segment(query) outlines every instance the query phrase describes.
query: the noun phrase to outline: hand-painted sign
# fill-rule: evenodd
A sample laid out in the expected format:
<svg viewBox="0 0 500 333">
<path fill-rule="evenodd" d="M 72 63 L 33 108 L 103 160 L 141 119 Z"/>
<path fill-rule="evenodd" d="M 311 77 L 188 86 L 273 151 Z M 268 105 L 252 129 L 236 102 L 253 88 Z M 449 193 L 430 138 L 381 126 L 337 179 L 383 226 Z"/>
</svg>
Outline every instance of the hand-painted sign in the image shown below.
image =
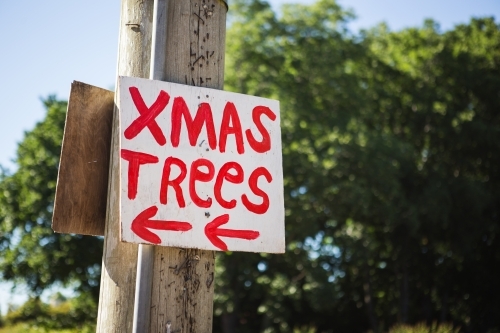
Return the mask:
<svg viewBox="0 0 500 333">
<path fill-rule="evenodd" d="M 199 87 L 128 77 L 119 77 L 118 104 L 120 119 L 120 190 L 121 240 L 128 242 L 214 250 L 283 253 L 285 248 L 284 231 L 284 208 L 279 101 Z"/>
</svg>

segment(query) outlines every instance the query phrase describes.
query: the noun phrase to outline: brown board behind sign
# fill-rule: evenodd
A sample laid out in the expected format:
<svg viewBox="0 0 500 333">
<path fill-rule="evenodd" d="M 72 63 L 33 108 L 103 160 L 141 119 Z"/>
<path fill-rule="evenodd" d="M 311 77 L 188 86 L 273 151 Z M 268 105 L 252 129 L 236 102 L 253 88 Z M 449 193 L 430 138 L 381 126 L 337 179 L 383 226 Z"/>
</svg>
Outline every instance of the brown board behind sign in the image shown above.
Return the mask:
<svg viewBox="0 0 500 333">
<path fill-rule="evenodd" d="M 106 213 L 107 191 L 110 151 L 112 118 L 114 106 L 114 92 L 103 89 L 80 82 L 73 81 L 71 89 L 65 125 L 56 191 L 52 224 L 53 231 L 61 233 L 71 233 L 87 235 L 104 235 L 104 230 Z"/>
</svg>

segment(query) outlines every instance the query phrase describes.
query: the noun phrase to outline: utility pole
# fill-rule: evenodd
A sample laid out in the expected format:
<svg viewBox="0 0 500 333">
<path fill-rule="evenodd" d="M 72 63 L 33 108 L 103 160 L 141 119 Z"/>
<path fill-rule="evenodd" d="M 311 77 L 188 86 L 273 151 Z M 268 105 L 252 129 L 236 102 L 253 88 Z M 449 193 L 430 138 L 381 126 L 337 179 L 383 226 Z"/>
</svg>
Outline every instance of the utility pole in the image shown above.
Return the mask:
<svg viewBox="0 0 500 333">
<path fill-rule="evenodd" d="M 132 328 L 135 283 L 137 260 L 137 245 L 121 243 L 119 239 L 119 166 L 118 145 L 119 131 L 117 127 L 118 121 L 118 111 L 115 106 L 112 124 L 111 146 L 108 189 L 108 196 L 105 232 L 97 326 L 97 333 L 120 332 L 131 332 Z M 148 78 L 150 57 L 153 7 L 153 1 L 129 0 L 122 0 L 121 5 L 120 27 L 118 47 L 117 75 L 123 75 Z"/>
<path fill-rule="evenodd" d="M 151 294 L 149 310 L 149 332 L 211 332 L 212 328 L 215 252 L 203 250 L 155 247 L 152 268 Z M 225 29 L 227 5 L 223 0 L 169 0 L 167 5 L 166 50 L 163 80 L 171 82 L 219 89 L 223 89 L 225 40 Z M 113 120 L 106 223 L 97 332 L 131 332 L 134 309 L 134 301 L 138 248 L 136 244 L 120 243 L 119 198 L 119 169 L 120 157 L 118 153 L 119 131 L 119 110 L 115 107 Z M 147 78 L 149 76 L 153 14 L 153 0 L 122 0 L 117 75 Z M 165 31 L 164 27 L 157 27 L 158 31 Z"/>
<path fill-rule="evenodd" d="M 149 332 L 164 332 L 166 325 L 170 321 L 172 331 L 204 333 L 212 331 L 214 281 L 215 267 L 215 252 L 192 249 L 180 249 L 164 247 L 155 247 L 151 303 L 150 328 Z M 164 81 L 219 89 L 223 89 L 227 3 L 221 0 L 168 0 L 168 8 L 165 73 Z"/>
</svg>

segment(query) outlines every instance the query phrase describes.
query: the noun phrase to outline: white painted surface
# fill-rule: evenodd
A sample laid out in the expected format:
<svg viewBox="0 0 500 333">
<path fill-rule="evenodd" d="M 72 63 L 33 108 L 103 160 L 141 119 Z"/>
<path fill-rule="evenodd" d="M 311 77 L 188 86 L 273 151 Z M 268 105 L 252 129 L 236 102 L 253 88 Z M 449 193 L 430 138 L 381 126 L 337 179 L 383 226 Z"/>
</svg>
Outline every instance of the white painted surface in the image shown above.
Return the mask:
<svg viewBox="0 0 500 333">
<path fill-rule="evenodd" d="M 221 246 L 214 246 L 205 233 L 205 226 L 216 218 L 228 214 L 230 220 L 218 228 L 224 229 L 257 231 L 259 235 L 255 240 L 220 236 L 220 240 L 227 245 L 227 250 L 237 251 L 283 253 L 285 248 L 284 227 L 284 208 L 279 101 L 211 89 L 129 77 L 119 77 L 119 88 L 118 107 L 120 111 L 120 151 L 125 150 L 144 153 L 158 157 L 159 162 L 140 165 L 136 199 L 128 199 L 128 173 L 130 162 L 122 158 L 120 164 L 121 189 L 120 197 L 121 240 L 127 242 L 148 244 L 149 242 L 139 236 L 131 230 L 132 223 L 140 213 L 153 206 L 159 210 L 150 220 L 175 221 L 186 222 L 192 224 L 192 229 L 187 231 L 167 231 L 148 228 L 162 240 L 158 245 L 215 250 L 222 250 Z M 183 97 L 194 120 L 200 103 L 208 103 L 212 111 L 217 142 L 217 148 L 213 150 L 209 147 L 206 124 L 203 125 L 195 146 L 190 146 L 185 119 L 181 118 L 180 142 L 178 147 L 173 147 L 170 139 L 172 126 L 171 121 L 172 108 L 175 97 Z M 143 128 L 137 136 L 129 139 L 125 138 L 124 132 L 139 116 L 139 112 L 131 97 L 129 87 L 136 87 L 148 108 L 155 102 L 161 90 L 165 91 L 170 97 L 168 104 L 155 119 L 167 141 L 165 145 L 158 144 L 148 127 Z M 168 188 L 167 204 L 160 203 L 160 191 L 165 159 L 171 156 L 180 159 L 186 164 L 187 172 L 185 179 L 180 183 L 186 206 L 182 209 L 177 202 L 175 192 L 172 187 Z M 244 148 L 244 154 L 237 153 L 235 135 L 228 134 L 225 153 L 219 149 L 221 123 L 224 109 L 228 102 L 234 103 L 241 123 Z M 196 181 L 195 186 L 197 195 L 203 199 L 212 198 L 212 205 L 208 208 L 198 207 L 191 199 L 189 188 L 190 170 L 192 162 L 200 158 L 207 159 L 214 165 L 215 173 L 212 180 L 208 182 Z M 244 178 L 242 184 L 235 184 L 224 180 L 222 187 L 222 197 L 227 201 L 236 198 L 236 206 L 231 209 L 223 208 L 214 197 L 214 187 L 220 168 L 226 163 L 231 161 L 238 163 L 243 168 Z M 248 128 L 258 142 L 263 139 L 252 119 L 252 110 L 257 106 L 268 107 L 276 116 L 274 122 L 264 114 L 260 116 L 261 122 L 269 134 L 271 143 L 270 150 L 263 153 L 255 152 L 249 144 L 245 132 Z M 260 167 L 267 168 L 273 179 L 269 184 L 263 175 L 258 178 L 257 186 L 269 196 L 269 207 L 265 213 L 257 214 L 248 210 L 242 203 L 242 195 L 246 195 L 253 204 L 261 204 L 264 199 L 252 192 L 248 183 L 251 172 Z M 170 179 L 175 179 L 180 173 L 177 167 L 173 165 Z M 207 167 L 201 167 L 199 171 L 206 172 Z M 229 172 L 234 175 L 235 170 Z"/>
</svg>

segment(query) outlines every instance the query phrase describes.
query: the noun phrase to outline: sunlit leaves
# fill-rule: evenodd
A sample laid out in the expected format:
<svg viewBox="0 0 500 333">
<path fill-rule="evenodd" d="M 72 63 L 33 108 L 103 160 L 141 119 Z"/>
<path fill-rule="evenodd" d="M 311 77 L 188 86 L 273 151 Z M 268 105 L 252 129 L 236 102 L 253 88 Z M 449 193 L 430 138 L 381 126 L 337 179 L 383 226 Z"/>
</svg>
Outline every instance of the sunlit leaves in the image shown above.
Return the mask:
<svg viewBox="0 0 500 333">
<path fill-rule="evenodd" d="M 286 227 L 288 249 L 286 255 L 266 257 L 264 270 L 260 260 L 247 255 L 237 262 L 246 274 L 256 274 L 257 282 L 248 287 L 254 301 L 248 302 L 249 293 L 244 292 L 230 301 L 245 309 L 225 328 L 227 332 L 262 329 L 268 332 L 290 332 L 292 328 L 315 327 L 318 332 L 376 330 L 383 324 L 413 320 L 432 320 L 438 312 L 457 321 L 465 320 L 464 313 L 472 311 L 468 301 L 462 302 L 465 289 L 472 289 L 465 275 L 455 278 L 468 266 L 489 270 L 477 262 L 476 249 L 491 250 L 499 227 L 494 202 L 499 206 L 498 178 L 499 124 L 499 29 L 492 19 L 477 19 L 443 33 L 436 22 L 428 20 L 421 27 L 392 32 L 383 24 L 356 37 L 344 28 L 352 16 L 333 1 L 320 1 L 311 5 L 287 5 L 275 16 L 264 1 L 237 1 L 229 32 L 226 89 L 280 99 L 281 106 Z M 241 273 L 227 270 L 222 285 L 242 279 Z M 233 266 L 228 257 L 221 257 L 220 265 Z M 261 294 L 262 302 L 255 302 L 255 294 Z M 430 310 L 422 313 L 422 303 Z"/>
<path fill-rule="evenodd" d="M 54 97 L 50 97 L 44 101 L 47 111 L 46 118 L 37 124 L 34 129 L 27 133 L 18 147 L 15 172 L 4 174 L 0 181 L 0 212 L 2 237 L 0 266 L 2 278 L 24 283 L 30 288 L 34 295 L 39 295 L 47 288 L 55 283 L 72 284 L 81 291 L 90 292 L 97 298 L 102 243 L 101 239 L 87 236 L 55 234 L 51 228 L 52 213 L 59 159 L 63 133 L 66 107 L 66 102 L 60 101 Z"/>
</svg>

